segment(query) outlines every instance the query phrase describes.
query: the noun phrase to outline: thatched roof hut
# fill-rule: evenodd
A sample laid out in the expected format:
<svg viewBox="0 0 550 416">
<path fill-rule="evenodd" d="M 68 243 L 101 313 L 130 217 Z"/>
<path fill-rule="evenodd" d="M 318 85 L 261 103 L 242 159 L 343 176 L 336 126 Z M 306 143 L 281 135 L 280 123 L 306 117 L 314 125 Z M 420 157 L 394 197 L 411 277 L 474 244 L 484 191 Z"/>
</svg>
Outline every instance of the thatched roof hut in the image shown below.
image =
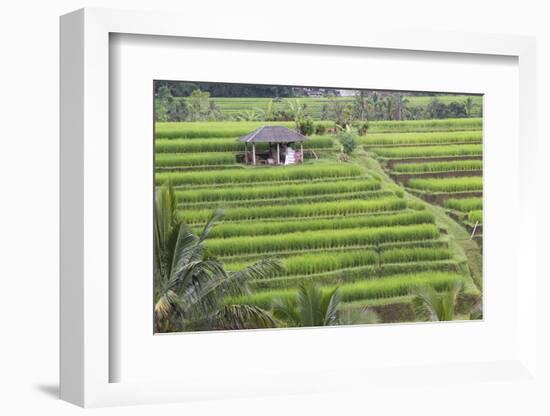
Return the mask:
<svg viewBox="0 0 550 416">
<path fill-rule="evenodd" d="M 277 154 L 277 164 L 280 164 L 280 144 L 289 145 L 293 143 L 300 143 L 301 152 L 300 155 L 303 155 L 303 142 L 309 140 L 309 138 L 294 130 L 292 130 L 283 126 L 262 126 L 250 133 L 239 138 L 238 140 L 245 143 L 247 148 L 249 143 L 252 144 L 252 163 L 256 165 L 256 154 L 255 143 L 261 143 L 276 144 Z"/>
</svg>

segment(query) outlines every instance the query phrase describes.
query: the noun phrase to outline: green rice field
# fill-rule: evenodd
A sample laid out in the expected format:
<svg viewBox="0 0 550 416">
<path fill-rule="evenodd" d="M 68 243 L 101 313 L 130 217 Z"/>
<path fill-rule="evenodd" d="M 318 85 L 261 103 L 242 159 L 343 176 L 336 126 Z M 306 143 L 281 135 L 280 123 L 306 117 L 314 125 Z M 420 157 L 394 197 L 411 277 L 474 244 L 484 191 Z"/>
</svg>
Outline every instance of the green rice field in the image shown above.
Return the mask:
<svg viewBox="0 0 550 416">
<path fill-rule="evenodd" d="M 238 271 L 260 259 L 279 258 L 282 269 L 249 283 L 249 294 L 236 296 L 227 294 L 225 305 L 249 305 L 271 310 L 275 300 L 293 299 L 303 282 L 316 282 L 326 294 L 338 285 L 343 308 L 359 309 L 375 304 L 382 316 L 390 316 L 396 308 L 407 308 L 412 313 L 411 295 L 419 287 L 430 286 L 441 292 L 449 289 L 457 282 L 463 283 L 465 295 L 478 296 L 481 289 L 469 257 L 459 241 L 469 236 L 460 222 L 446 213 L 459 213 L 465 222 L 474 223 L 482 219 L 482 196 L 464 193 L 482 193 L 482 118 L 371 122 L 367 133 L 358 138 L 358 147 L 348 162 L 338 160 L 339 147 L 334 134 L 313 135 L 303 148 L 313 151 L 302 164 L 283 166 L 252 166 L 239 163 L 245 145 L 236 138 L 249 133 L 267 122 L 196 122 L 156 123 L 155 156 L 155 186 L 170 184 L 175 188 L 178 217 L 198 234 L 218 207 L 223 209 L 223 217 L 211 230 L 206 245 L 207 254 L 222 261 L 228 271 Z M 268 100 L 215 98 L 215 102 L 228 114 L 266 105 Z M 319 111 L 325 101 L 310 99 L 307 104 L 312 111 Z M 295 126 L 290 122 L 269 122 L 270 125 Z M 413 97 L 419 104 L 432 97 Z M 433 200 L 438 194 L 446 194 L 445 200 Z M 329 127 L 334 124 L 329 121 L 316 121 Z"/>
</svg>

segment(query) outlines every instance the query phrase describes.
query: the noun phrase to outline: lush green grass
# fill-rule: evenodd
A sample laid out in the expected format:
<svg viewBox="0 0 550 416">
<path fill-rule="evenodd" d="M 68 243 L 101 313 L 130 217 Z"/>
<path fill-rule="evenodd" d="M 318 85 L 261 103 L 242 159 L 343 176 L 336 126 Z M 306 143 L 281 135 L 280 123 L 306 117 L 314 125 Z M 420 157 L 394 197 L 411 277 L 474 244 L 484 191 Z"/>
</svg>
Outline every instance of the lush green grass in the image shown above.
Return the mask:
<svg viewBox="0 0 550 416">
<path fill-rule="evenodd" d="M 473 210 L 468 213 L 468 221 L 472 223 L 474 223 L 478 221 L 480 224 L 483 223 L 483 215 L 482 210 Z"/>
<path fill-rule="evenodd" d="M 483 206 L 483 199 L 480 197 L 473 197 L 471 198 L 462 198 L 450 199 L 446 200 L 444 206 L 447 208 L 463 212 L 467 212 L 475 210 L 481 210 Z"/>
<path fill-rule="evenodd" d="M 459 156 L 482 155 L 482 144 L 467 144 L 465 145 L 451 145 L 429 146 L 390 147 L 373 148 L 371 151 L 382 157 L 392 158 L 432 157 L 439 156 Z"/>
<path fill-rule="evenodd" d="M 196 202 L 225 201 L 260 199 L 268 199 L 282 197 L 289 197 L 287 198 L 324 194 L 372 191 L 380 189 L 380 182 L 373 179 L 360 178 L 362 179 L 338 180 L 330 182 L 294 184 L 286 184 L 275 186 L 266 185 L 241 187 L 218 188 L 214 189 L 210 188 L 201 188 L 176 192 L 178 201 L 187 203 Z"/>
<path fill-rule="evenodd" d="M 452 254 L 447 248 L 441 247 L 406 247 L 404 248 L 395 248 L 384 250 L 379 254 L 374 249 L 365 249 L 314 253 L 288 256 L 281 260 L 285 270 L 270 276 L 292 276 L 318 274 L 341 269 L 380 264 L 444 260 L 448 260 L 452 258 Z M 227 263 L 226 268 L 231 271 L 237 271 L 249 265 L 249 262 L 238 262 L 236 263 Z"/>
<path fill-rule="evenodd" d="M 210 236 L 224 238 L 240 236 L 245 236 L 270 235 L 303 231 L 326 230 L 330 230 L 352 228 L 369 228 L 385 226 L 405 225 L 434 223 L 434 216 L 426 211 L 420 211 L 418 212 L 400 212 L 393 214 L 342 217 L 321 219 L 308 219 L 261 222 L 254 221 L 246 222 L 223 222 L 212 229 Z"/>
<path fill-rule="evenodd" d="M 157 167 L 196 166 L 219 165 L 227 165 L 236 163 L 236 155 L 232 152 L 210 152 L 208 153 L 157 153 L 155 156 L 155 164 Z"/>
<path fill-rule="evenodd" d="M 160 172 L 155 174 L 155 183 L 159 185 L 170 182 L 174 185 L 202 185 L 223 184 L 269 182 L 279 182 L 310 179 L 348 177 L 365 175 L 365 169 L 353 164 L 313 164 L 307 165 L 257 167 L 246 169 L 216 171 L 196 172 Z"/>
<path fill-rule="evenodd" d="M 427 285 L 431 286 L 439 290 L 448 290 L 455 282 L 464 280 L 461 275 L 456 273 L 434 272 L 424 272 L 426 273 L 409 274 L 390 276 L 378 279 L 372 279 L 360 280 L 352 283 L 341 285 L 340 290 L 341 299 L 346 302 L 367 299 L 389 298 L 399 296 L 405 296 L 409 294 L 416 288 Z M 234 298 L 227 298 L 226 304 L 246 304 L 255 305 L 269 309 L 272 303 L 274 298 L 292 298 L 297 294 L 295 289 L 283 289 L 279 290 L 270 290 L 258 292 L 251 295 Z M 334 287 L 325 287 L 324 290 L 328 292 Z"/>
<path fill-rule="evenodd" d="M 282 125 L 292 129 L 296 124 L 293 122 L 276 122 L 272 121 L 268 122 L 263 121 L 245 122 L 229 121 L 217 122 L 157 122 L 155 125 L 155 135 L 157 139 L 164 138 L 218 138 L 222 137 L 229 138 L 235 138 L 245 135 L 267 123 L 270 125 Z"/>
<path fill-rule="evenodd" d="M 394 171 L 400 173 L 422 173 L 435 172 L 458 171 L 482 170 L 483 164 L 481 160 L 458 160 L 454 161 L 435 162 L 417 163 L 405 163 L 395 164 L 392 169 Z"/>
<path fill-rule="evenodd" d="M 421 179 L 415 178 L 411 179 L 407 182 L 407 186 L 411 188 L 416 189 L 433 192 L 450 192 L 473 191 L 481 191 L 483 187 L 483 177 L 457 177 L 455 178 L 439 178 Z"/>
<path fill-rule="evenodd" d="M 170 139 L 163 138 L 155 140 L 155 149 L 156 153 L 186 153 L 215 152 L 241 152 L 245 150 L 245 143 L 239 141 L 235 138 L 199 138 L 191 140 L 187 139 Z M 329 149 L 333 147 L 334 143 L 334 137 L 330 136 L 317 136 L 303 143 L 304 149 Z M 267 143 L 260 143 L 255 146 L 257 151 L 265 150 L 269 147 Z M 253 151 L 250 145 L 248 150 Z"/>
<path fill-rule="evenodd" d="M 329 234 L 324 230 L 300 232 L 285 234 L 257 236 L 247 236 L 222 239 L 210 239 L 207 245 L 208 251 L 214 256 L 231 256 L 249 253 L 266 253 L 290 250 L 301 250 L 325 248 L 341 247 L 402 241 L 408 241 L 437 238 L 439 234 L 437 227 L 431 224 L 421 224 L 417 225 L 356 229 L 350 229 L 332 230 Z"/>
<path fill-rule="evenodd" d="M 369 133 L 396 132 L 419 132 L 442 131 L 454 131 L 477 130 L 482 130 L 482 118 L 459 118 L 457 119 L 443 119 L 421 120 L 389 121 L 375 121 L 370 123 L 369 128 Z"/>
<path fill-rule="evenodd" d="M 365 136 L 361 136 L 359 140 L 361 144 L 370 146 L 381 145 L 403 145 L 426 144 L 438 144 L 443 143 L 447 144 L 456 143 L 480 143 L 482 139 L 482 131 L 443 131 L 441 132 L 407 133 L 370 133 Z"/>
<path fill-rule="evenodd" d="M 224 220 L 250 220 L 280 218 L 300 218 L 334 216 L 342 216 L 358 214 L 363 214 L 387 211 L 398 211 L 407 208 L 407 202 L 401 198 L 395 197 L 384 198 L 364 201 L 362 200 L 350 200 L 305 204 L 250 207 L 245 207 L 229 208 L 224 211 Z M 212 214 L 212 209 L 200 209 L 198 210 L 184 210 L 180 212 L 180 217 L 186 222 L 190 224 L 205 223 Z"/>
</svg>

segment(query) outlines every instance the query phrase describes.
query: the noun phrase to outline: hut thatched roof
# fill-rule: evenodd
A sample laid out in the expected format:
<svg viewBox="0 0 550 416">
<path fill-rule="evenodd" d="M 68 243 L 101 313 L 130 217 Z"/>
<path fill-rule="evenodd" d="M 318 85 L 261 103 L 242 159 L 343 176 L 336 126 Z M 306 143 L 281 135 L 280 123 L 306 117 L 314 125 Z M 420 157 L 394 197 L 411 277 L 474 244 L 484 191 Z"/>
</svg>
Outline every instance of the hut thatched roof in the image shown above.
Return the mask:
<svg viewBox="0 0 550 416">
<path fill-rule="evenodd" d="M 309 140 L 309 138 L 295 131 L 282 126 L 263 126 L 246 135 L 239 138 L 238 141 L 249 143 L 257 143 L 261 142 L 265 143 L 269 142 L 274 143 L 284 143 L 301 142 Z"/>
</svg>

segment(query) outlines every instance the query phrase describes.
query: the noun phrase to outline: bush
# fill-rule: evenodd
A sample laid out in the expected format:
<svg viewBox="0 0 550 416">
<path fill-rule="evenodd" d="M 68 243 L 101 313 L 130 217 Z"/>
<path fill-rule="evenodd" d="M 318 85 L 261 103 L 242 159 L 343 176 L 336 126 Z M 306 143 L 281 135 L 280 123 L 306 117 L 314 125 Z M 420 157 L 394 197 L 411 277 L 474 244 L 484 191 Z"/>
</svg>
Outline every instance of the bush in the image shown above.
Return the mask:
<svg viewBox="0 0 550 416">
<path fill-rule="evenodd" d="M 342 152 L 347 155 L 351 155 L 357 146 L 358 142 L 357 133 L 351 129 L 347 129 L 338 135 L 338 139 L 342 147 Z"/>
<path fill-rule="evenodd" d="M 368 121 L 364 121 L 357 124 L 356 128 L 359 135 L 362 136 L 366 135 L 367 131 L 368 131 L 369 125 Z"/>
<path fill-rule="evenodd" d="M 315 134 L 318 135 L 323 135 L 325 134 L 327 129 L 325 125 L 323 124 L 318 123 L 316 124 L 315 125 Z"/>
<path fill-rule="evenodd" d="M 313 121 L 309 118 L 303 118 L 297 122 L 297 126 L 300 133 L 306 136 L 309 136 L 313 134 L 314 130 L 314 125 Z"/>
</svg>

